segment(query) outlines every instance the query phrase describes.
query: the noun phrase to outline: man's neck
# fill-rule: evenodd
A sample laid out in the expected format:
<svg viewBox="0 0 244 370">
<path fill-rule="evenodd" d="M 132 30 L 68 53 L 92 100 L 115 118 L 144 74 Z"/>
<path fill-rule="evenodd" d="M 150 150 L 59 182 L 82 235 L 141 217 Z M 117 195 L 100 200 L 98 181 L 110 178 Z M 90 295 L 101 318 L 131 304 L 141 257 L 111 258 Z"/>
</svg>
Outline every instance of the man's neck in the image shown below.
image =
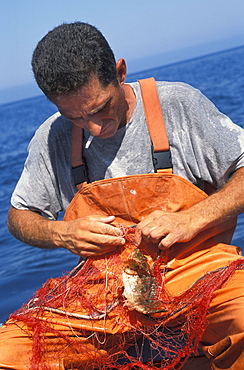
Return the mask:
<svg viewBox="0 0 244 370">
<path fill-rule="evenodd" d="M 136 103 L 136 97 L 133 90 L 131 86 L 127 84 L 125 84 L 121 87 L 123 87 L 125 95 L 125 99 L 127 103 L 128 107 L 126 114 L 126 125 L 129 121 L 130 123 L 130 120 L 134 111 Z"/>
</svg>

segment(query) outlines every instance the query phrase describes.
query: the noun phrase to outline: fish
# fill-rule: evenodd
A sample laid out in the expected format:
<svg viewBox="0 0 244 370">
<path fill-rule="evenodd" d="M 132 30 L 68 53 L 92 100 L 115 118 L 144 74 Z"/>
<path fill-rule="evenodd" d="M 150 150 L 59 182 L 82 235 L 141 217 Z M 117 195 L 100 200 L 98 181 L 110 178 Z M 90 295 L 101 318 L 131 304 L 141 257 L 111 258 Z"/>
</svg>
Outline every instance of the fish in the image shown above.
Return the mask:
<svg viewBox="0 0 244 370">
<path fill-rule="evenodd" d="M 156 300 L 157 287 L 156 278 L 154 277 L 149 265 L 147 258 L 143 254 L 140 249 L 136 248 L 131 251 L 131 252 L 124 264 L 122 272 L 122 278 L 124 289 L 123 294 L 126 299 L 125 304 L 129 310 L 135 310 L 141 313 L 146 314 L 150 314 L 151 311 L 160 306 L 160 302 Z"/>
</svg>

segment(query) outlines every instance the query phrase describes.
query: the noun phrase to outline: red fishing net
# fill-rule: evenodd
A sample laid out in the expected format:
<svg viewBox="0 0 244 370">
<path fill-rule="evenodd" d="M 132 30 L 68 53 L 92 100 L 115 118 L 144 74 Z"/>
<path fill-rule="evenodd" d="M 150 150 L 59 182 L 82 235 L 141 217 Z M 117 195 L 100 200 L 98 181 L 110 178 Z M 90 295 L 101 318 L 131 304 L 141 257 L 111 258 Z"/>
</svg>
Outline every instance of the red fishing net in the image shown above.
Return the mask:
<svg viewBox="0 0 244 370">
<path fill-rule="evenodd" d="M 60 278 L 50 279 L 37 291 L 32 299 L 9 318 L 20 325 L 24 322 L 26 332 L 33 342 L 31 358 L 31 369 L 49 369 L 54 359 L 66 369 L 154 369 L 160 367 L 164 369 L 180 369 L 189 357 L 198 351 L 198 345 L 207 324 L 206 319 L 210 302 L 216 289 L 220 288 L 235 271 L 244 267 L 243 258 L 233 262 L 228 266 L 206 274 L 185 291 L 176 296 L 170 295 L 166 289 L 164 276 L 166 271 L 167 254 L 162 253 L 154 260 L 149 256 L 144 256 L 133 244 L 134 228 L 125 228 L 126 245 L 114 254 L 99 258 L 90 258 L 82 262 L 68 274 Z"/>
</svg>

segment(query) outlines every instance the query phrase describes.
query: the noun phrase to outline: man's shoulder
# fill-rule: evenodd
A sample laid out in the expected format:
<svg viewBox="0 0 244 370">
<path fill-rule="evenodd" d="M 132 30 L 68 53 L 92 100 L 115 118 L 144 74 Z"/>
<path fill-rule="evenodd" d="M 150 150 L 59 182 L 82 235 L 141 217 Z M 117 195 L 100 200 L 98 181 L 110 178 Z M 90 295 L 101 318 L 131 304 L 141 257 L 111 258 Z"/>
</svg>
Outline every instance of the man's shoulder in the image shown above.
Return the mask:
<svg viewBox="0 0 244 370">
<path fill-rule="evenodd" d="M 67 146 L 67 141 L 70 142 L 71 138 L 71 129 L 72 125 L 70 121 L 65 118 L 58 112 L 51 116 L 39 126 L 34 135 L 30 143 L 29 147 L 34 145 L 42 151 L 46 148 L 56 147 L 59 143 Z"/>
<path fill-rule="evenodd" d="M 71 128 L 72 126 L 71 122 L 64 117 L 58 112 L 56 112 L 51 116 L 44 121 L 39 127 L 36 132 L 36 135 L 44 137 L 51 136 L 58 136 L 66 134 L 70 132 L 71 132 Z"/>
<path fill-rule="evenodd" d="M 204 97 L 201 91 L 190 85 L 186 83 L 182 82 L 174 82 L 156 81 L 157 86 L 158 94 L 161 104 L 166 108 L 167 107 L 171 109 L 172 107 L 174 108 L 183 106 L 187 109 L 193 105 L 196 106 Z"/>
<path fill-rule="evenodd" d="M 199 90 L 188 84 L 183 82 L 176 82 L 160 81 L 156 81 L 157 88 L 159 93 L 163 94 L 172 95 L 186 96 L 186 94 L 195 95 L 195 94 L 199 94 L 201 92 Z"/>
<path fill-rule="evenodd" d="M 51 116 L 46 119 L 40 126 L 38 130 L 42 131 L 54 129 L 53 130 L 60 128 L 65 130 L 66 129 L 70 129 L 71 127 L 71 122 L 64 117 L 58 112 L 56 112 Z"/>
<path fill-rule="evenodd" d="M 200 95 L 202 95 L 200 91 L 194 87 L 186 83 L 182 82 L 159 81 L 158 81 L 156 81 L 156 83 L 158 94 L 161 101 L 161 99 L 165 102 L 169 101 L 169 103 L 176 100 L 185 101 L 186 103 L 191 101 L 196 98 L 198 99 Z M 139 88 L 139 84 L 138 82 L 134 82 L 129 84 L 135 89 L 133 90 L 138 90 Z"/>
</svg>

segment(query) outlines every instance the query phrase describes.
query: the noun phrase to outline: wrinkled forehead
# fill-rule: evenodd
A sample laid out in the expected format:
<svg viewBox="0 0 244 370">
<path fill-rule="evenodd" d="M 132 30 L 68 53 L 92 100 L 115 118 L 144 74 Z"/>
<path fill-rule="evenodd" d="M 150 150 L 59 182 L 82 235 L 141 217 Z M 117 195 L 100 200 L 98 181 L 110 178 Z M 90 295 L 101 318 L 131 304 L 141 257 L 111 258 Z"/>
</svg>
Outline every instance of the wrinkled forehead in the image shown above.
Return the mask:
<svg viewBox="0 0 244 370">
<path fill-rule="evenodd" d="M 93 80 L 82 87 L 78 90 L 68 94 L 54 97 L 53 96 L 50 100 L 55 104 L 62 115 L 70 119 L 94 114 L 100 111 L 107 103 L 112 97 L 115 89 L 114 85 L 110 84 L 108 87 L 104 88 L 97 79 L 93 79 Z"/>
</svg>

